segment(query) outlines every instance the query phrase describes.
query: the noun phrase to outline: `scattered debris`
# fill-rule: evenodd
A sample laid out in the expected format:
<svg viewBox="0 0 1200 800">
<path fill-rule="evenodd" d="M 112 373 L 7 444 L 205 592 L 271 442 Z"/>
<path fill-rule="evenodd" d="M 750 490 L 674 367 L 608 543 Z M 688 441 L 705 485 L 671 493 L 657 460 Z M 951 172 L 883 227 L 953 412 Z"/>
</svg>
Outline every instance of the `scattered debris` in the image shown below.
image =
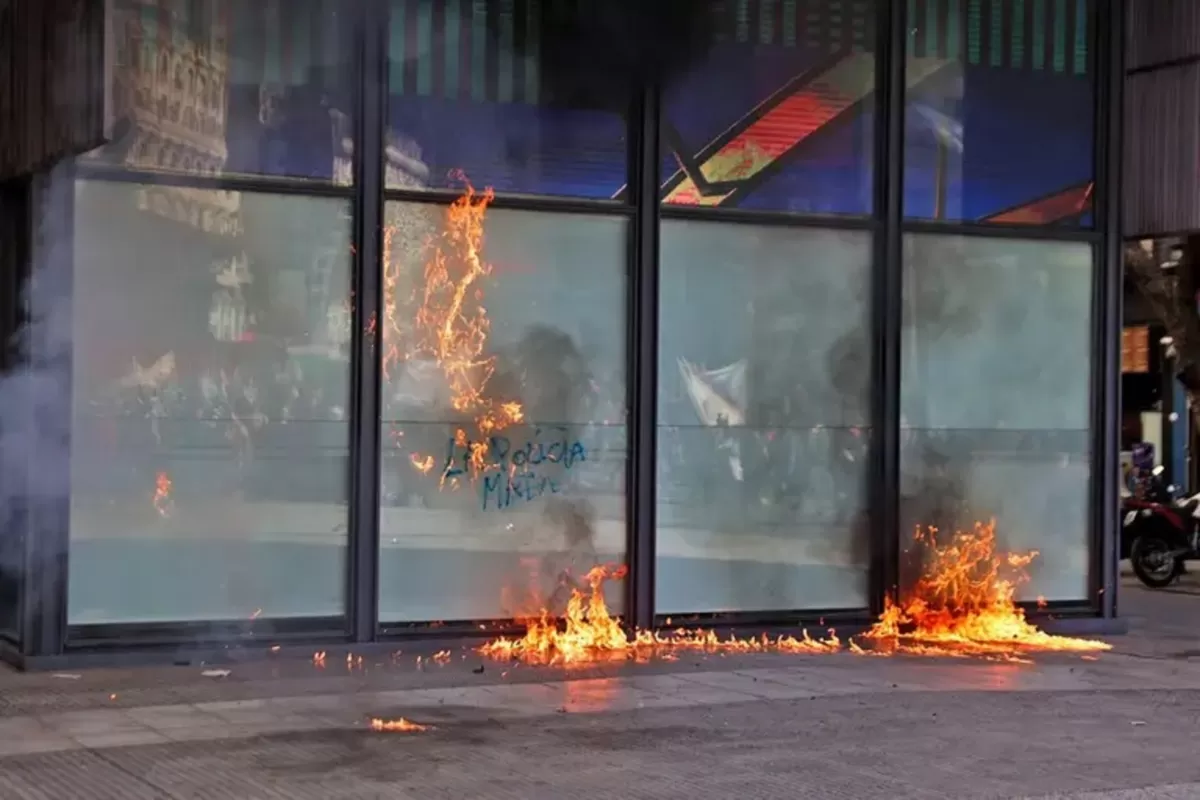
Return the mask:
<svg viewBox="0 0 1200 800">
<path fill-rule="evenodd" d="M 217 678 L 224 678 L 230 675 L 231 671 L 227 669 L 208 669 L 201 672 L 202 677 Z"/>
</svg>

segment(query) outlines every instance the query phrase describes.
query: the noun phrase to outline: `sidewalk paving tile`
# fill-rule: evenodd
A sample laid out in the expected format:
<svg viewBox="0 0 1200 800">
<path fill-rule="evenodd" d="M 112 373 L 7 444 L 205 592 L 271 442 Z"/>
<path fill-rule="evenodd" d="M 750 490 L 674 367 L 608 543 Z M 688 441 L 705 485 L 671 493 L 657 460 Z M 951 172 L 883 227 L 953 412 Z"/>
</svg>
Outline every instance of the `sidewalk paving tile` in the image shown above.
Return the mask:
<svg viewBox="0 0 1200 800">
<path fill-rule="evenodd" d="M 804 696 L 804 690 L 796 686 L 773 681 L 756 671 L 745 672 L 710 672 L 690 673 L 679 676 L 684 680 L 700 683 L 713 687 L 753 696 L 762 699 L 793 699 Z"/>
<path fill-rule="evenodd" d="M 0 757 L 31 753 L 47 752 L 72 749 L 76 746 L 73 740 L 65 733 L 52 729 L 39 719 L 32 717 L 15 717 L 0 720 Z"/>
<path fill-rule="evenodd" d="M 125 713 L 132 719 L 154 730 L 167 731 L 190 727 L 217 724 L 221 719 L 215 715 L 206 712 L 189 703 L 184 705 L 150 706 L 130 709 Z"/>
<path fill-rule="evenodd" d="M 107 710 L 79 711 L 42 715 L 41 719 L 49 728 L 72 737 L 85 736 L 100 736 L 117 733 L 128 733 L 151 732 L 147 726 L 136 720 L 123 710 L 111 709 Z"/>
</svg>

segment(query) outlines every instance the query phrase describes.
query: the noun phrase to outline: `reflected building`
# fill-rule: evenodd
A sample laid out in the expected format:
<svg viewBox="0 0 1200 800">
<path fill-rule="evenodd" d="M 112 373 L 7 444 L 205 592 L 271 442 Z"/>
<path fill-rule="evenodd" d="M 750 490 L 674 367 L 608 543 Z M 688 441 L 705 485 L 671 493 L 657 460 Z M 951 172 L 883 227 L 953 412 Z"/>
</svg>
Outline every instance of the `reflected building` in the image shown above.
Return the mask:
<svg viewBox="0 0 1200 800">
<path fill-rule="evenodd" d="M 112 143 L 89 157 L 101 163 L 133 170 L 182 172 L 197 175 L 215 176 L 224 174 L 228 157 L 227 134 L 229 59 L 227 25 L 221 14 L 212 15 L 201 21 L 182 18 L 182 5 L 171 0 L 115 0 L 111 23 L 115 39 L 115 65 L 111 78 L 112 112 L 117 121 Z M 241 232 L 239 192 L 231 191 L 214 192 L 175 186 L 154 186 L 138 190 L 137 208 L 218 236 L 233 237 Z M 206 4 L 188 4 L 185 8 L 196 9 Z"/>
</svg>

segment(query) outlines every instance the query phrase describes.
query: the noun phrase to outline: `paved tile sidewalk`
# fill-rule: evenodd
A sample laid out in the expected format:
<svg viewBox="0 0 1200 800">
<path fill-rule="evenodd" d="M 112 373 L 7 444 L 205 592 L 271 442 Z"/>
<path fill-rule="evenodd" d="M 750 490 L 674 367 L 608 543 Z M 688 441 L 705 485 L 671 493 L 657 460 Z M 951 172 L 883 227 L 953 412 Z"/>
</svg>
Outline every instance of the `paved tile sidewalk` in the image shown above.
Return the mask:
<svg viewBox="0 0 1200 800">
<path fill-rule="evenodd" d="M 321 673 L 303 662 L 235 664 L 226 678 L 205 678 L 198 667 L 87 672 L 76 675 L 0 675 L 0 798 L 23 800 L 177 798 L 264 800 L 432 798 L 731 798 L 1005 798 L 1101 800 L 1200 797 L 1191 745 L 1200 729 L 1200 662 L 1107 654 L 1094 661 L 1058 655 L 1033 666 L 949 660 L 867 658 L 845 655 L 697 657 L 638 666 L 604 665 L 569 674 L 549 669 L 509 669 L 467 658 L 421 672 L 406 658 L 399 667 Z M 418 733 L 371 732 L 368 719 L 402 717 L 430 726 Z"/>
</svg>

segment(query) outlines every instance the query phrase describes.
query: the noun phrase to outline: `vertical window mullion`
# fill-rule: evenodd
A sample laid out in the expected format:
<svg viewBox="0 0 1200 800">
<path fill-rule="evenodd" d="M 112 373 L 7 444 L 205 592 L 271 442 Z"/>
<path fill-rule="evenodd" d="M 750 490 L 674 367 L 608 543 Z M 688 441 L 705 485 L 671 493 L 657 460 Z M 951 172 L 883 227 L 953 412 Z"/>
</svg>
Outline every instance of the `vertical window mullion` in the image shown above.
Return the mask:
<svg viewBox="0 0 1200 800">
<path fill-rule="evenodd" d="M 381 0 L 358 0 L 356 11 L 357 109 L 355 116 L 354 157 L 355 191 L 353 235 L 354 255 L 352 361 L 352 413 L 350 539 L 347 579 L 348 617 L 353 641 L 373 641 L 378 627 L 378 590 L 380 450 L 380 362 L 382 326 L 377 323 L 381 313 L 381 292 L 384 159 L 384 131 L 387 97 L 387 4 Z"/>
</svg>

